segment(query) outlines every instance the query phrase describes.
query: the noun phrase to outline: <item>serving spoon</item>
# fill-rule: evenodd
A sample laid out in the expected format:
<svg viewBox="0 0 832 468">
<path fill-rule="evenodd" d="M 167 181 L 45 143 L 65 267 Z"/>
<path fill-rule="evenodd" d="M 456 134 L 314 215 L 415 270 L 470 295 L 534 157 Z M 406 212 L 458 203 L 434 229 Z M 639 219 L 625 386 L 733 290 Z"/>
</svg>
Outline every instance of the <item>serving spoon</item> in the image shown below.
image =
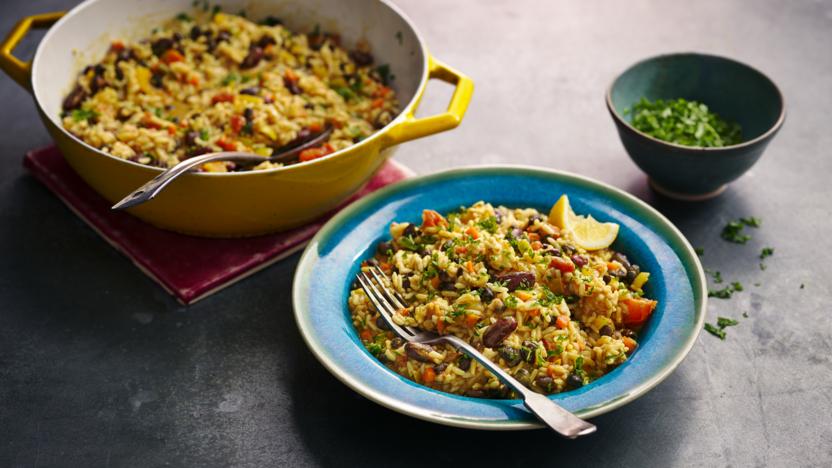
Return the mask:
<svg viewBox="0 0 832 468">
<path fill-rule="evenodd" d="M 213 152 L 187 159 L 166 170 L 135 190 L 111 207 L 112 210 L 121 210 L 135 206 L 153 199 L 167 186 L 177 178 L 193 168 L 205 163 L 215 161 L 248 161 L 260 163 L 265 162 L 273 162 L 286 163 L 294 161 L 303 150 L 318 146 L 328 139 L 333 130 L 330 125 L 313 138 L 268 157 L 246 152 Z"/>
</svg>

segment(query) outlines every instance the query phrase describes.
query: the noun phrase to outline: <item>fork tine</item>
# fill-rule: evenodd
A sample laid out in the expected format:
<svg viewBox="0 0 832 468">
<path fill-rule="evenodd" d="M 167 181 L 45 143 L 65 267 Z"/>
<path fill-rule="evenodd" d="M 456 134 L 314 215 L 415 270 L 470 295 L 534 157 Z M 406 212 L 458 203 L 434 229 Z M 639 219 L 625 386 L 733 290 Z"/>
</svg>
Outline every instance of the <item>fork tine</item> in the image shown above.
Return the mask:
<svg viewBox="0 0 832 468">
<path fill-rule="evenodd" d="M 382 290 L 391 302 L 399 309 L 406 308 L 404 304 L 404 300 L 398 293 L 395 289 L 386 287 L 383 282 L 382 278 L 386 278 L 386 276 L 380 268 L 376 267 L 371 267 L 370 272 L 373 276 L 376 281 L 381 287 Z"/>
<path fill-rule="evenodd" d="M 370 300 L 379 312 L 385 322 L 400 336 L 404 338 L 410 337 L 414 334 L 407 331 L 407 330 L 395 323 L 392 317 L 396 310 L 378 290 L 365 272 L 362 272 L 357 275 L 360 284 Z"/>
</svg>

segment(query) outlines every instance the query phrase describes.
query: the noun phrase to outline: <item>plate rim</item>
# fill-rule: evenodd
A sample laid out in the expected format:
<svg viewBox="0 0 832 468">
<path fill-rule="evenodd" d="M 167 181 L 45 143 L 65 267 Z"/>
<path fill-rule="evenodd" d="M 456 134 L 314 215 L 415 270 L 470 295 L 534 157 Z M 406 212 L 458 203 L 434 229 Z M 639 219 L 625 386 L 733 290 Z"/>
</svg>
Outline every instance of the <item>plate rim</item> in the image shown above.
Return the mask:
<svg viewBox="0 0 832 468">
<path fill-rule="evenodd" d="M 671 360 L 646 381 L 632 389 L 623 397 L 577 412 L 580 417 L 588 419 L 608 413 L 641 397 L 666 379 L 688 355 L 701 332 L 706 316 L 708 300 L 704 269 L 693 247 L 681 231 L 659 211 L 641 199 L 619 188 L 593 178 L 566 171 L 535 166 L 515 164 L 483 164 L 463 166 L 408 178 L 382 188 L 350 204 L 325 223 L 308 243 L 296 267 L 292 288 L 293 316 L 305 344 L 320 363 L 335 377 L 350 388 L 366 398 L 394 411 L 422 420 L 454 427 L 487 430 L 521 430 L 544 428 L 542 423 L 509 420 L 501 421 L 482 421 L 454 419 L 446 415 L 431 412 L 388 396 L 365 384 L 342 370 L 313 345 L 301 315 L 302 296 L 305 292 L 307 283 L 302 281 L 308 270 L 315 247 L 337 226 L 365 207 L 396 192 L 417 185 L 474 173 L 485 175 L 491 172 L 506 175 L 509 171 L 520 175 L 541 174 L 566 178 L 609 191 L 653 215 L 680 241 L 688 258 L 694 266 L 695 278 L 688 276 L 692 280 L 691 289 L 695 300 L 698 295 L 701 299 L 699 307 L 694 306 L 696 317 L 693 331 Z M 682 265 L 686 263 L 682 255 L 674 250 Z"/>
</svg>

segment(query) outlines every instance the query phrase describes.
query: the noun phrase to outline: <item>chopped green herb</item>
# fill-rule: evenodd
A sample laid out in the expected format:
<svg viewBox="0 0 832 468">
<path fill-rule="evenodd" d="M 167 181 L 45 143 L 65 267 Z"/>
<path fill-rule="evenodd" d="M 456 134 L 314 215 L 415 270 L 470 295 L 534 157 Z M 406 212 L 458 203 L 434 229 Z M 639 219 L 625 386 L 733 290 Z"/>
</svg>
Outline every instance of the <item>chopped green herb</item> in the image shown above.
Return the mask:
<svg viewBox="0 0 832 468">
<path fill-rule="evenodd" d="M 352 99 L 356 96 L 354 92 L 348 87 L 339 86 L 332 89 L 341 96 L 344 100 L 348 101 Z"/>
<path fill-rule="evenodd" d="M 215 16 L 222 11 L 222 7 L 219 5 L 214 5 L 212 8 L 211 13 L 211 17 Z"/>
<path fill-rule="evenodd" d="M 743 312 L 742 315 L 744 318 L 748 318 L 748 314 L 747 312 Z"/>
<path fill-rule="evenodd" d="M 767 265 L 765 263 L 761 262 L 760 261 L 759 266 L 760 270 L 765 270 L 767 269 Z"/>
<path fill-rule="evenodd" d="M 253 127 L 252 122 L 246 122 L 241 129 L 241 135 L 252 135 L 253 133 Z"/>
<path fill-rule="evenodd" d="M 584 373 L 583 366 L 584 360 L 583 356 L 579 356 L 576 360 L 575 362 L 574 373 L 580 377 L 582 378 L 584 377 Z"/>
<path fill-rule="evenodd" d="M 231 72 L 222 80 L 222 85 L 227 86 L 236 82 L 240 80 L 240 76 L 237 73 Z"/>
<path fill-rule="evenodd" d="M 398 243 L 403 249 L 413 251 L 418 251 L 418 246 L 414 240 L 411 236 L 403 236 L 398 239 Z"/>
<path fill-rule="evenodd" d="M 710 275 L 711 275 L 713 281 L 718 284 L 723 282 L 723 279 L 720 271 L 711 270 L 709 269 L 705 269 L 705 272 Z"/>
<path fill-rule="evenodd" d="M 774 249 L 770 247 L 766 247 L 762 249 L 759 257 L 761 260 L 773 255 L 774 251 Z"/>
<path fill-rule="evenodd" d="M 758 228 L 761 226 L 761 219 L 756 217 L 751 216 L 753 217 L 741 218 L 738 220 L 747 226 L 751 227 Z"/>
<path fill-rule="evenodd" d="M 706 331 L 707 331 L 713 335 L 716 336 L 722 340 L 724 340 L 726 336 L 726 332 L 722 329 L 709 323 L 705 323 L 704 327 Z"/>
<path fill-rule="evenodd" d="M 282 24 L 282 20 L 274 16 L 270 15 L 260 22 L 260 24 L 265 25 L 272 27 Z"/>
<path fill-rule="evenodd" d="M 201 129 L 199 132 L 199 136 L 201 140 L 206 141 L 209 139 L 209 133 L 207 129 Z"/>
<path fill-rule="evenodd" d="M 720 328 L 725 328 L 729 326 L 734 326 L 740 324 L 737 320 L 729 318 L 723 317 L 718 317 L 717 324 Z"/>
<path fill-rule="evenodd" d="M 740 221 L 730 221 L 723 229 L 720 236 L 725 240 L 733 243 L 744 244 L 751 239 L 751 236 L 743 233 L 743 230 L 746 224 Z"/>
<path fill-rule="evenodd" d="M 504 302 L 506 306 L 507 307 L 511 309 L 516 309 L 517 306 L 519 302 L 517 298 L 516 297 L 512 295 L 508 295 L 505 300 Z"/>
<path fill-rule="evenodd" d="M 543 286 L 542 292 L 542 296 L 538 301 L 542 306 L 547 307 L 553 304 L 560 304 L 564 299 L 562 295 L 555 293 L 545 286 Z"/>
<path fill-rule="evenodd" d="M 382 83 L 386 86 L 388 86 L 390 82 L 395 78 L 390 72 L 390 68 L 388 64 L 384 64 L 377 67 L 377 71 L 381 79 Z"/>
<path fill-rule="evenodd" d="M 395 35 L 396 38 L 400 46 L 401 45 L 403 44 L 403 35 L 401 31 L 397 31 Z"/>
<path fill-rule="evenodd" d="M 384 350 L 383 346 L 381 344 L 377 343 L 374 342 L 367 345 L 367 349 L 372 355 L 376 356 L 380 355 Z"/>
<path fill-rule="evenodd" d="M 73 121 L 78 122 L 85 121 L 96 118 L 98 114 L 96 111 L 90 109 L 86 109 L 80 108 L 82 109 L 77 109 L 73 110 L 71 114 Z"/>
<path fill-rule="evenodd" d="M 709 290 L 708 295 L 710 297 L 714 297 L 722 299 L 729 299 L 734 292 L 742 291 L 743 287 L 741 283 L 737 282 L 734 282 L 729 285 L 721 289 L 717 290 Z"/>
<path fill-rule="evenodd" d="M 624 112 L 632 115 L 632 124 L 636 129 L 661 140 L 686 146 L 705 147 L 720 147 L 732 145 L 741 142 L 741 128 L 737 123 L 729 122 L 709 110 L 707 105 L 699 102 L 682 99 L 664 101 L 660 99 L 652 102 L 642 97 L 639 102 Z"/>
<path fill-rule="evenodd" d="M 497 220 L 495 216 L 491 216 L 482 221 L 478 222 L 478 226 L 490 233 L 495 233 L 498 227 Z"/>
<path fill-rule="evenodd" d="M 704 254 L 704 249 L 700 247 L 695 247 L 697 248 L 694 248 L 695 253 L 699 256 L 703 256 Z"/>
<path fill-rule="evenodd" d="M 162 118 L 163 113 L 163 109 L 161 108 L 155 108 L 153 112 L 156 117 Z"/>
<path fill-rule="evenodd" d="M 180 21 L 187 22 L 194 21 L 192 20 L 194 19 L 184 12 L 180 12 L 176 17 L 176 19 Z"/>
</svg>

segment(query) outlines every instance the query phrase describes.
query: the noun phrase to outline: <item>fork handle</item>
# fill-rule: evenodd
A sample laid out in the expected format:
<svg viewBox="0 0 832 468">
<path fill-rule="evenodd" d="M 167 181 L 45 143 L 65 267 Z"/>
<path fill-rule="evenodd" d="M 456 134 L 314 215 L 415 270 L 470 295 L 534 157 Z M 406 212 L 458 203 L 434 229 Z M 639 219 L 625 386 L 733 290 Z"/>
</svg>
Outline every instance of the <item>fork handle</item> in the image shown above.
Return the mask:
<svg viewBox="0 0 832 468">
<path fill-rule="evenodd" d="M 527 409 L 553 430 L 564 437 L 572 439 L 595 432 L 597 426 L 576 416 L 545 396 L 531 390 L 524 385 L 495 363 L 487 358 L 475 348 L 465 341 L 453 335 L 443 335 L 439 340 L 449 343 L 463 350 L 470 356 L 476 360 L 521 396 Z"/>
</svg>

